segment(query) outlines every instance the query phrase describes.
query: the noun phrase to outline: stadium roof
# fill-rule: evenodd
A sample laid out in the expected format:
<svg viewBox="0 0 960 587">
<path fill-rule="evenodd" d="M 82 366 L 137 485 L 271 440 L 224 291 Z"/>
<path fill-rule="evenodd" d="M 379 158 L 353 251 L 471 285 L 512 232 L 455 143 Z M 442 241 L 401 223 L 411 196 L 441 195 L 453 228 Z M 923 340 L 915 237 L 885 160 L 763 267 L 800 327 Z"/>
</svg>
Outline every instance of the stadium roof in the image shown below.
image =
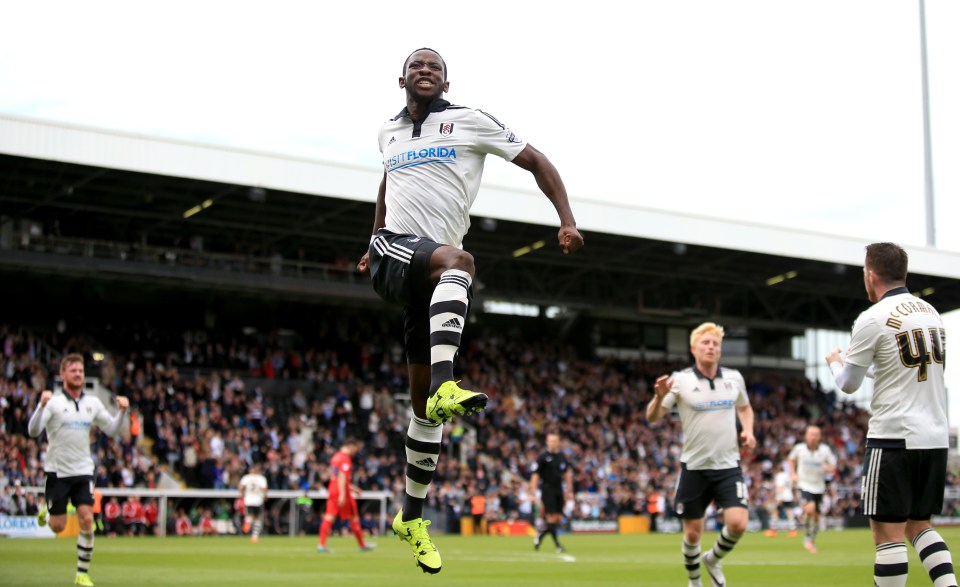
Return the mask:
<svg viewBox="0 0 960 587">
<path fill-rule="evenodd" d="M 349 270 L 367 243 L 381 170 L 87 128 L 0 115 L 0 215 L 5 216 L 0 251 L 0 271 L 174 284 L 180 287 L 216 288 L 307 300 L 329 297 L 362 303 L 375 300 L 366 281 Z M 573 205 L 588 246 L 575 255 L 563 256 L 556 248 L 555 212 L 540 193 L 484 185 L 475 206 L 473 226 L 464 246 L 477 257 L 480 297 L 561 306 L 595 315 L 686 324 L 708 317 L 748 325 L 800 328 L 811 326 L 846 329 L 866 304 L 860 273 L 865 240 L 577 199 Z M 960 254 L 928 248 L 907 247 L 911 257 L 910 286 L 943 311 L 960 308 Z M 230 267 L 240 257 L 264 265 L 257 269 Z M 515 258 L 515 251 L 540 241 L 547 245 Z M 165 249 L 176 257 L 145 262 L 144 251 L 163 257 Z M 268 266 L 281 258 L 282 268 Z M 263 273 L 252 280 L 249 270 Z"/>
</svg>

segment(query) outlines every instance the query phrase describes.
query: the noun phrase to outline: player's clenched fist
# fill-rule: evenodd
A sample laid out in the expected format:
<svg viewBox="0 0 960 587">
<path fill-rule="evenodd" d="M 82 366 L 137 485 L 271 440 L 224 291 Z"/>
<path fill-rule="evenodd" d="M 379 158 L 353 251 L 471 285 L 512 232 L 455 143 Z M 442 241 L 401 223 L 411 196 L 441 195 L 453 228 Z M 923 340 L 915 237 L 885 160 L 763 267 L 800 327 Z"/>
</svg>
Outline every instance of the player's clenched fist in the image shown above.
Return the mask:
<svg viewBox="0 0 960 587">
<path fill-rule="evenodd" d="M 40 406 L 43 407 L 49 402 L 53 395 L 52 391 L 48 390 L 44 390 L 41 394 L 40 399 Z"/>
<path fill-rule="evenodd" d="M 128 409 L 129 405 L 129 401 L 127 397 L 123 396 L 116 396 L 116 403 L 119 409 L 124 411 Z"/>
</svg>

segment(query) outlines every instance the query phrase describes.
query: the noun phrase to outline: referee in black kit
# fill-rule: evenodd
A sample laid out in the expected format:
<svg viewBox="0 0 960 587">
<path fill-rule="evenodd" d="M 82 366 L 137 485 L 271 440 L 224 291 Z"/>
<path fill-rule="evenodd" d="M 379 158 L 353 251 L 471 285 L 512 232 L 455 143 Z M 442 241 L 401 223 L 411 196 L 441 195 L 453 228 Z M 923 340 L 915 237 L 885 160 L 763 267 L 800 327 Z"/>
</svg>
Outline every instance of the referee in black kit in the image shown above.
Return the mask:
<svg viewBox="0 0 960 587">
<path fill-rule="evenodd" d="M 557 526 L 562 522 L 562 515 L 565 498 L 573 500 L 573 487 L 572 470 L 564 454 L 560 450 L 560 439 L 558 433 L 549 433 L 546 438 L 547 450 L 541 454 L 533 468 L 530 483 L 531 495 L 536 496 L 538 491 L 541 490 L 541 508 L 545 521 L 545 527 L 541 533 L 535 535 L 534 548 L 538 550 L 544 537 L 548 534 L 552 536 L 556 546 L 556 552 L 560 553 L 566 551 L 560 543 L 557 533 Z M 564 490 L 564 481 L 566 485 L 566 494 Z M 540 484 L 541 479 L 543 483 L 541 489 Z"/>
</svg>

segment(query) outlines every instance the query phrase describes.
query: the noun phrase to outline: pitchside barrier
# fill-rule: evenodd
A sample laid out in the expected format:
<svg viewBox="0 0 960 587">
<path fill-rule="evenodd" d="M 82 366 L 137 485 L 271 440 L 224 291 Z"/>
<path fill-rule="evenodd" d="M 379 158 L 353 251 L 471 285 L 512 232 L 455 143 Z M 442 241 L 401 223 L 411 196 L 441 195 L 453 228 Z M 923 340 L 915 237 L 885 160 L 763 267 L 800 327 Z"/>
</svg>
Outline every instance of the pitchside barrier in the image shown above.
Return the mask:
<svg viewBox="0 0 960 587">
<path fill-rule="evenodd" d="M 4 536 L 14 538 L 51 538 L 55 537 L 54 533 L 47 527 L 40 527 L 37 522 L 36 516 L 16 516 L 0 514 L 0 536 Z"/>
<path fill-rule="evenodd" d="M 104 505 L 111 496 L 116 496 L 121 503 L 129 496 L 139 496 L 142 500 L 146 498 L 157 500 L 158 510 L 156 535 L 162 537 L 166 535 L 169 504 L 171 500 L 177 502 L 185 500 L 228 500 L 232 509 L 233 500 L 240 497 L 239 490 L 233 489 L 214 490 L 204 489 L 189 489 L 97 488 L 103 496 Z M 290 490 L 268 490 L 266 510 L 279 506 L 280 511 L 286 511 L 287 533 L 291 536 L 297 536 L 300 530 L 299 510 L 297 500 L 304 497 L 324 501 L 328 498 L 328 492 L 324 489 L 309 492 Z M 361 510 L 363 501 L 379 502 L 379 512 L 378 523 L 381 531 L 387 527 L 387 501 L 393 499 L 392 494 L 382 491 L 363 491 L 357 500 Z M 37 494 L 43 494 L 43 487 L 26 487 L 25 491 Z M 230 533 L 229 528 L 220 522 L 220 533 Z M 324 511 L 321 507 L 319 515 Z"/>
</svg>

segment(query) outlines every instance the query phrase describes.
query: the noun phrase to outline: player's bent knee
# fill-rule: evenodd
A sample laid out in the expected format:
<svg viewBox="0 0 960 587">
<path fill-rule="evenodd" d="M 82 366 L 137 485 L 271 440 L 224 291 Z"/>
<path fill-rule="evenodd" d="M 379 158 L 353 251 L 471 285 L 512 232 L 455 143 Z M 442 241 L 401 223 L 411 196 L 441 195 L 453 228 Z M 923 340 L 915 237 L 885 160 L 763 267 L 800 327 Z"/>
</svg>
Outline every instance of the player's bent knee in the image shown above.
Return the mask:
<svg viewBox="0 0 960 587">
<path fill-rule="evenodd" d="M 696 544 L 700 542 L 702 534 L 700 530 L 689 529 L 684 532 L 684 540 L 689 544 Z"/>
<path fill-rule="evenodd" d="M 465 271 L 473 275 L 475 274 L 475 264 L 473 255 L 468 252 L 461 249 L 455 249 L 446 257 L 445 261 L 446 269 L 455 269 Z"/>
<path fill-rule="evenodd" d="M 735 521 L 727 524 L 728 531 L 735 536 L 741 536 L 746 530 L 746 522 Z"/>
</svg>

